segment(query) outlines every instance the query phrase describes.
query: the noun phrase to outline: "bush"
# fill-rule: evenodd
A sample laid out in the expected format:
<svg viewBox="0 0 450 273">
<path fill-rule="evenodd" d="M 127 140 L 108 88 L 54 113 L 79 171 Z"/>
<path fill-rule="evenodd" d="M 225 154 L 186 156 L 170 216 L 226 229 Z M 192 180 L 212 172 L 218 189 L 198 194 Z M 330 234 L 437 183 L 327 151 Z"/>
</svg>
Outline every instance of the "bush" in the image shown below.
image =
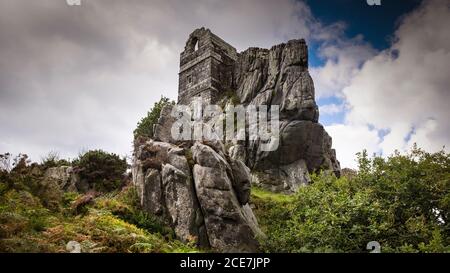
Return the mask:
<svg viewBox="0 0 450 273">
<path fill-rule="evenodd" d="M 69 166 L 71 165 L 70 162 L 64 159 L 60 159 L 60 157 L 58 153 L 53 151 L 51 152 L 50 152 L 45 156 L 41 159 L 41 164 L 40 164 L 44 171 L 45 170 L 49 168 L 64 166 Z"/>
<path fill-rule="evenodd" d="M 199 251 L 191 243 L 184 243 L 174 239 L 173 231 L 162 223 L 155 217 L 141 211 L 134 187 L 126 187 L 121 191 L 101 194 L 99 198 L 96 192 L 84 195 L 74 192 L 62 193 L 59 188 L 55 189 L 56 184 L 49 180 L 44 178 L 42 166 L 36 163 L 30 164 L 25 155 L 14 157 L 6 153 L 0 160 L 1 167 L 0 174 L 0 252 L 67 252 L 66 245 L 69 241 L 76 241 L 81 244 L 82 252 L 194 252 Z M 105 187 L 110 187 L 109 182 L 120 178 L 126 167 L 126 162 L 115 155 L 105 153 L 101 151 L 91 151 L 77 158 L 75 166 L 94 181 L 101 181 Z M 90 194 L 92 198 L 82 208 L 82 214 L 76 215 L 72 213 L 74 207 L 82 198 Z M 119 170 L 114 176 L 113 170 Z M 99 173 L 92 172 L 100 169 Z"/>
<path fill-rule="evenodd" d="M 13 171 L 17 173 L 27 168 L 27 167 L 30 163 L 30 160 L 28 159 L 28 155 L 24 154 L 20 154 L 14 157 L 11 153 L 6 153 L 4 154 L 0 154 L 0 171 L 3 172 L 9 173 Z"/>
<path fill-rule="evenodd" d="M 170 101 L 170 99 L 165 97 L 161 97 L 160 101 L 156 102 L 154 105 L 147 114 L 147 115 L 138 122 L 137 127 L 134 131 L 134 139 L 137 139 L 139 137 L 149 137 L 149 138 L 153 137 L 153 126 L 158 120 L 159 119 L 162 108 L 167 105 L 172 105 L 176 103 L 174 101 Z"/>
<path fill-rule="evenodd" d="M 92 150 L 81 155 L 73 162 L 74 170 L 80 175 L 80 179 L 87 181 L 91 189 L 102 192 L 105 192 L 115 190 L 121 187 L 123 183 L 123 178 L 127 168 L 126 158 L 121 158 L 117 155 L 112 153 L 108 153 L 101 150 Z"/>
<path fill-rule="evenodd" d="M 56 183 L 52 183 L 53 181 L 44 179 L 44 173 L 40 165 L 36 163 L 31 164 L 26 154 L 20 154 L 15 157 L 8 153 L 2 155 L 2 159 L 10 162 L 2 166 L 8 165 L 11 167 L 4 167 L 0 171 L 0 195 L 6 194 L 10 190 L 24 191 L 28 192 L 42 200 L 42 204 L 45 208 L 56 211 L 60 209 L 59 203 L 60 203 L 62 196 L 62 191 Z"/>
<path fill-rule="evenodd" d="M 366 247 L 369 241 L 379 241 L 383 252 L 441 252 L 450 251 L 449 220 L 450 206 L 450 155 L 443 152 L 429 154 L 415 147 L 409 154 L 403 155 L 397 153 L 385 159 L 380 157 L 369 158 L 366 152 L 358 154 L 359 170 L 354 176 L 338 178 L 323 174 L 312 176 L 313 184 L 300 189 L 291 199 L 266 198 L 257 191 L 251 195 L 256 207 L 256 213 L 264 230 L 268 236 L 262 243 L 264 250 L 270 252 L 367 252 Z"/>
<path fill-rule="evenodd" d="M 48 223 L 48 218 L 50 211 L 43 207 L 39 199 L 26 191 L 21 191 L 11 190 L 0 198 L 0 238 L 6 238 L 20 233 L 24 231 L 39 232 L 44 230 Z"/>
</svg>

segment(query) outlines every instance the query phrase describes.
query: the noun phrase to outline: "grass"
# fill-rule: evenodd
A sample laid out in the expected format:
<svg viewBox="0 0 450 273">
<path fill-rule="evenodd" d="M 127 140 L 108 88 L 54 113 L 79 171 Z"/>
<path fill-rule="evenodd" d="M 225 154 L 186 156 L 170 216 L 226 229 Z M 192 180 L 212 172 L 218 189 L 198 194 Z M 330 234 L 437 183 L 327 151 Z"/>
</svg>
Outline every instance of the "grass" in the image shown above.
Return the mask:
<svg viewBox="0 0 450 273">
<path fill-rule="evenodd" d="M 270 191 L 257 187 L 253 187 L 251 190 L 251 196 L 252 200 L 265 201 L 282 202 L 280 203 L 287 202 L 285 203 L 291 202 L 295 199 L 292 195 L 288 195 L 280 193 L 274 193 Z"/>
<path fill-rule="evenodd" d="M 251 192 L 250 204 L 257 219 L 258 219 L 258 223 L 261 229 L 266 235 L 270 234 L 274 226 L 282 226 L 287 224 L 283 222 L 283 219 L 289 218 L 289 214 L 293 206 L 295 201 L 293 196 L 280 193 L 274 193 L 267 190 L 256 187 L 252 187 Z M 260 242 L 263 247 L 266 243 L 266 238 Z"/>
<path fill-rule="evenodd" d="M 184 243 L 175 239 L 174 231 L 155 217 L 142 211 L 138 206 L 136 191 L 133 187 L 128 187 L 120 191 L 104 194 L 96 198 L 93 203 L 86 206 L 82 214 L 75 214 L 72 207 L 73 203 L 84 195 L 72 192 L 65 192 L 59 205 L 61 209 L 53 211 L 46 208 L 40 198 L 25 190 L 10 189 L 0 195 L 0 252 L 45 252 L 60 253 L 67 252 L 66 246 L 69 241 L 75 241 L 81 244 L 82 252 L 93 253 L 132 253 L 136 252 L 153 253 L 185 253 L 200 252 L 192 243 Z M 263 230 L 271 224 L 265 219 L 274 219 L 268 213 L 278 214 L 278 208 L 283 208 L 290 205 L 293 200 L 292 196 L 272 192 L 256 187 L 252 189 L 251 202 Z"/>
<path fill-rule="evenodd" d="M 146 253 L 153 252 L 165 253 L 180 252 L 196 252 L 200 251 L 192 244 L 181 242 L 168 235 L 170 229 L 153 217 L 137 213 L 138 209 L 133 208 L 134 203 L 132 189 L 128 188 L 123 191 L 106 195 L 96 198 L 94 204 L 87 206 L 86 214 L 74 215 L 70 206 L 80 195 L 75 193 L 66 193 L 63 198 L 61 211 L 50 211 L 43 206 L 41 200 L 27 191 L 15 190 L 9 190 L 0 196 L 0 252 L 67 252 L 66 246 L 69 241 L 78 241 L 82 247 L 82 252 L 102 252 L 111 253 L 118 252 L 125 253 L 142 252 Z"/>
</svg>

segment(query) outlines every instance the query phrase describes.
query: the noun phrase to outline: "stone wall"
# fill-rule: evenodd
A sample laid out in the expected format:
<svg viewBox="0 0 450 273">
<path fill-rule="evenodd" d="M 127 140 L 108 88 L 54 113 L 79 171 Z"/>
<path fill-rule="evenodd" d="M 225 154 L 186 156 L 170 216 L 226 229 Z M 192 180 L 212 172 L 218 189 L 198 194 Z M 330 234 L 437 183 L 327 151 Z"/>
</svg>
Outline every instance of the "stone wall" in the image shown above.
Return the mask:
<svg viewBox="0 0 450 273">
<path fill-rule="evenodd" d="M 192 98 L 200 96 L 213 103 L 219 99 L 222 93 L 231 90 L 233 82 L 233 74 L 234 64 L 237 57 L 237 53 L 235 48 L 225 42 L 220 38 L 212 33 L 209 29 L 200 28 L 194 31 L 189 37 L 184 50 L 180 56 L 179 89 L 179 95 L 178 100 L 179 104 L 188 104 Z M 199 49 L 196 50 L 196 44 Z"/>
</svg>

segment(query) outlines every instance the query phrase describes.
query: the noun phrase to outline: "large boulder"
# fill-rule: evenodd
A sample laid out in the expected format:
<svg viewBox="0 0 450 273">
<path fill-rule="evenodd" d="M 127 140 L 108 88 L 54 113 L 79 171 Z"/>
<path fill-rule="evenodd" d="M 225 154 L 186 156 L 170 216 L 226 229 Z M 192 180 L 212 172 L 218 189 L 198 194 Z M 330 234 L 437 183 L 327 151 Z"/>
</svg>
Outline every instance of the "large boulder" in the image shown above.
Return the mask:
<svg viewBox="0 0 450 273">
<path fill-rule="evenodd" d="M 308 72 L 308 63 L 307 47 L 305 41 L 303 40 L 291 40 L 285 44 L 281 44 L 273 47 L 270 50 L 258 48 L 251 48 L 239 54 L 236 62 L 235 75 L 236 94 L 240 99 L 241 103 L 259 105 L 280 105 L 280 119 L 296 120 L 294 119 L 305 120 L 318 121 L 318 108 L 314 99 L 314 86 L 313 81 Z"/>
<path fill-rule="evenodd" d="M 210 247 L 216 251 L 236 251 L 243 252 L 256 251 L 258 247 L 257 236 L 263 236 L 251 209 L 248 205 L 250 193 L 250 171 L 242 161 L 227 158 L 222 144 L 214 143 L 202 144 L 197 142 L 191 147 L 182 148 L 170 143 L 149 140 L 144 143 L 139 144 L 136 148 L 132 170 L 134 183 L 137 188 L 142 208 L 146 211 L 160 217 L 172 226 L 178 238 L 184 241 L 195 241 L 199 246 Z"/>
<path fill-rule="evenodd" d="M 176 234 L 180 237 L 185 239 L 191 236 L 199 236 L 199 229 L 203 223 L 202 216 L 197 203 L 196 196 L 194 191 L 192 178 L 189 172 L 184 172 L 170 164 L 164 164 L 162 170 L 163 192 L 167 214 L 170 215 L 170 221 L 174 228 Z"/>
<path fill-rule="evenodd" d="M 87 192 L 89 189 L 89 185 L 87 181 L 81 179 L 79 175 L 75 172 L 73 167 L 69 166 L 61 166 L 57 167 L 52 167 L 47 169 L 44 175 L 44 180 L 51 180 L 58 184 L 61 190 L 68 192 Z"/>
<path fill-rule="evenodd" d="M 294 193 L 302 186 L 308 185 L 311 181 L 307 167 L 305 162 L 303 159 L 299 159 L 299 160 L 287 165 L 281 165 L 277 167 L 273 167 L 270 169 L 259 170 L 252 172 L 252 183 L 257 186 L 271 191 L 276 192 L 288 194 Z"/>
<path fill-rule="evenodd" d="M 218 250 L 227 252 L 244 251 L 256 251 L 258 247 L 258 242 L 256 237 L 261 235 L 256 220 L 251 209 L 242 207 L 248 204 L 249 188 L 246 184 L 250 182 L 249 173 L 244 169 L 240 169 L 246 166 L 235 162 L 232 167 L 210 147 L 196 142 L 191 148 L 195 164 L 193 170 L 194 181 L 198 199 L 203 212 L 206 227 L 210 243 L 213 248 Z M 232 169 L 236 169 L 235 173 Z"/>
<path fill-rule="evenodd" d="M 174 106 L 170 104 L 164 106 L 161 110 L 160 116 L 156 124 L 154 124 L 153 129 L 153 139 L 158 141 L 172 143 L 173 141 L 171 133 L 172 124 L 176 121 L 176 118 L 172 116 L 172 111 Z"/>
<path fill-rule="evenodd" d="M 310 183 L 309 173 L 322 170 L 329 171 L 338 176 L 340 175 L 340 166 L 335 153 L 331 146 L 331 137 L 327 134 L 322 125 L 318 123 L 319 115 L 318 107 L 315 101 L 314 83 L 308 71 L 308 51 L 305 41 L 301 40 L 293 40 L 274 46 L 270 49 L 251 48 L 239 54 L 236 63 L 234 74 L 236 94 L 244 105 L 278 105 L 280 110 L 280 126 L 279 147 L 274 151 L 264 151 L 260 140 L 247 140 L 245 144 L 232 144 L 228 151 L 231 158 L 237 158 L 246 163 L 252 172 L 253 184 L 278 192 L 293 193 L 302 185 Z"/>
<path fill-rule="evenodd" d="M 322 125 L 309 121 L 297 120 L 286 123 L 281 126 L 279 147 L 274 151 L 262 151 L 259 145 L 254 146 L 259 150 L 249 154 L 254 154 L 256 158 L 253 158 L 254 163 L 254 167 L 263 168 L 269 168 L 272 166 L 278 166 L 287 165 L 304 158 L 309 171 L 311 172 L 320 168 L 332 168 L 327 161 L 331 147 L 331 139 L 324 129 Z"/>
<path fill-rule="evenodd" d="M 173 227 L 179 239 L 183 241 L 196 241 L 202 246 L 208 246 L 205 231 L 203 227 L 203 221 L 195 193 L 191 173 L 191 169 L 186 158 L 184 150 L 170 143 L 150 140 L 136 147 L 134 162 L 132 168 L 133 182 L 137 189 L 140 200 L 141 207 L 147 212 L 159 216 Z"/>
<path fill-rule="evenodd" d="M 150 168 L 145 173 L 142 177 L 143 179 L 136 184 L 138 189 L 138 194 L 140 197 L 140 202 L 143 208 L 148 212 L 152 213 L 156 215 L 161 215 L 163 212 L 163 197 L 162 193 L 163 191 L 163 187 L 161 179 L 161 174 L 159 170 Z"/>
<path fill-rule="evenodd" d="M 240 204 L 244 205 L 248 203 L 250 198 L 251 184 L 251 178 L 250 169 L 240 160 L 230 159 L 230 163 L 232 171 L 233 178 L 232 185 L 236 192 L 237 197 L 240 203 Z"/>
<path fill-rule="evenodd" d="M 336 158 L 335 150 L 331 148 L 331 138 L 327 133 L 321 124 L 310 121 L 300 120 L 296 120 L 288 122 L 282 122 L 280 130 L 280 140 L 278 149 L 271 151 L 262 151 L 259 140 L 248 146 L 248 154 L 247 163 L 252 169 L 254 184 L 276 192 L 293 193 L 302 185 L 306 185 L 310 183 L 309 173 L 320 171 L 329 171 L 335 174 L 336 176 L 340 176 L 340 165 Z"/>
</svg>

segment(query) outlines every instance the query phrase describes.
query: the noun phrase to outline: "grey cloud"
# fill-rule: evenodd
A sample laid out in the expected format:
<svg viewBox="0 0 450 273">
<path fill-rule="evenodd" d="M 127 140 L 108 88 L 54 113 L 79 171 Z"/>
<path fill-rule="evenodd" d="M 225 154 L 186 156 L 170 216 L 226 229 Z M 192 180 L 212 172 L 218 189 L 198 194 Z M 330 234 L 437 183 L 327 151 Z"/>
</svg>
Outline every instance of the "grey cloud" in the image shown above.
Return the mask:
<svg viewBox="0 0 450 273">
<path fill-rule="evenodd" d="M 267 47 L 290 38 L 311 37 L 310 31 L 315 23 L 307 6 L 301 2 L 285 0 L 281 1 L 192 1 L 82 0 L 81 7 L 67 6 L 65 1 L 45 0 L 36 1 L 20 0 L 0 0 L 0 86 L 0 152 L 27 152 L 36 160 L 50 150 L 57 150 L 64 156 L 74 157 L 81 149 L 100 148 L 123 154 L 131 151 L 132 131 L 138 120 L 162 94 L 175 99 L 177 91 L 178 56 L 189 33 L 197 27 L 206 26 L 241 50 L 251 46 Z"/>
<path fill-rule="evenodd" d="M 380 130 L 388 130 L 389 132 L 380 143 L 380 148 L 385 155 L 391 153 L 396 149 L 402 150 L 410 147 L 415 141 L 420 146 L 430 151 L 440 150 L 444 146 L 449 147 L 450 141 L 450 126 L 448 120 L 450 116 L 450 95 L 449 90 L 450 80 L 448 76 L 450 69 L 450 34 L 447 27 L 450 23 L 450 6 L 448 1 L 434 0 L 428 0 L 423 2 L 421 7 L 405 17 L 399 26 L 395 34 L 395 40 L 391 48 L 378 54 L 366 62 L 361 70 L 355 76 L 348 87 L 343 90 L 347 103 L 352 107 L 347 116 L 347 122 L 349 126 L 360 125 L 371 125 Z M 392 57 L 392 51 L 396 52 L 397 58 Z"/>
</svg>

